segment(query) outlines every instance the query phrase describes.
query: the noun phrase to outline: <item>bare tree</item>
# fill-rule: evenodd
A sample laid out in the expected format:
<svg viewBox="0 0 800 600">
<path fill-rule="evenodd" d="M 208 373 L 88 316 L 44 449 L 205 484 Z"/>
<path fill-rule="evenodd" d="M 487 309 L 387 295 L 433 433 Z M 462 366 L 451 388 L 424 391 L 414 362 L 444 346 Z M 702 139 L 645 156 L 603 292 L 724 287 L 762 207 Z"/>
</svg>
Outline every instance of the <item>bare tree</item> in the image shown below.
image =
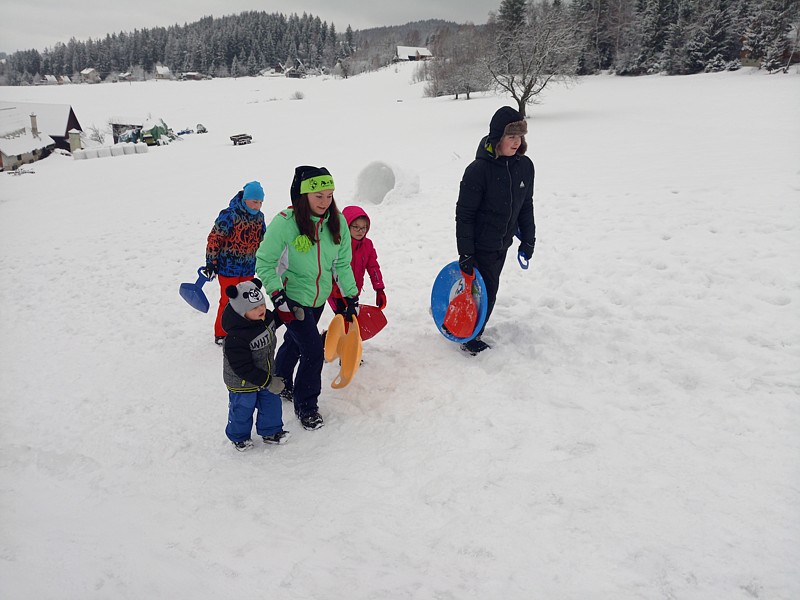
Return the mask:
<svg viewBox="0 0 800 600">
<path fill-rule="evenodd" d="M 524 26 L 512 29 L 498 29 L 493 52 L 486 59 L 486 66 L 494 82 L 496 89 L 508 92 L 517 103 L 519 112 L 525 115 L 527 105 L 535 102 L 537 96 L 552 82 L 575 80 L 580 46 L 574 26 L 564 8 L 559 4 L 551 5 L 544 1 L 539 4 L 529 3 Z"/>
<path fill-rule="evenodd" d="M 492 82 L 482 62 L 487 46 L 486 39 L 474 25 L 467 25 L 456 31 L 445 31 L 439 35 L 433 49 L 436 58 L 427 65 L 422 73 L 429 82 L 426 88 L 426 96 L 436 96 L 454 94 L 456 99 L 463 93 L 468 100 L 471 93 L 490 89 Z"/>
</svg>

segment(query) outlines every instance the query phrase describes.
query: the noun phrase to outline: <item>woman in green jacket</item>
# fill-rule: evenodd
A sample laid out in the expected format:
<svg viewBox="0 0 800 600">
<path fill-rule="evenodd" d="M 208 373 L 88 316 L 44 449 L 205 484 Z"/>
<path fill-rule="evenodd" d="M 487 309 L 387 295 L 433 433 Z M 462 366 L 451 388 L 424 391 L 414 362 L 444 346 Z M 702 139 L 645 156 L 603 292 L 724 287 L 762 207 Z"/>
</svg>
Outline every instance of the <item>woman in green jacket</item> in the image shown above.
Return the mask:
<svg viewBox="0 0 800 600">
<path fill-rule="evenodd" d="M 318 429 L 324 425 L 318 410 L 318 399 L 321 389 L 321 374 L 324 358 L 323 345 L 317 325 L 335 280 L 345 296 L 344 318 L 351 320 L 358 306 L 358 292 L 351 266 L 351 241 L 346 221 L 337 208 L 333 197 L 334 183 L 331 175 L 325 167 L 301 166 L 296 168 L 291 187 L 292 207 L 277 214 L 268 225 L 262 242 L 256 254 L 256 271 L 287 329 L 275 359 L 275 374 L 287 382 L 282 397 L 294 402 L 295 413 L 305 429 Z"/>
</svg>

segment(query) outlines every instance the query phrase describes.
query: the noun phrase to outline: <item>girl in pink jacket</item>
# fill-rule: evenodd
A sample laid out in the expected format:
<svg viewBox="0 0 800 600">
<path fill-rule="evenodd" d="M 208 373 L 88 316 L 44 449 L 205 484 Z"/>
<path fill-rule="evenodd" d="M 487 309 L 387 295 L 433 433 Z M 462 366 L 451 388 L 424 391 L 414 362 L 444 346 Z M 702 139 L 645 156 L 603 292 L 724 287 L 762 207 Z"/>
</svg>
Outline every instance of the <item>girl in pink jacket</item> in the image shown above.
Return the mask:
<svg viewBox="0 0 800 600">
<path fill-rule="evenodd" d="M 360 295 L 364 284 L 365 273 L 369 274 L 373 289 L 376 291 L 376 307 L 383 309 L 386 305 L 386 296 L 384 290 L 384 284 L 377 258 L 377 254 L 372 241 L 367 236 L 370 226 L 370 221 L 366 212 L 358 206 L 348 206 L 343 209 L 342 213 L 348 224 L 351 238 L 352 256 L 351 264 L 357 287 Z M 337 311 L 337 300 L 343 303 L 341 291 L 335 284 L 327 303 Z"/>
</svg>

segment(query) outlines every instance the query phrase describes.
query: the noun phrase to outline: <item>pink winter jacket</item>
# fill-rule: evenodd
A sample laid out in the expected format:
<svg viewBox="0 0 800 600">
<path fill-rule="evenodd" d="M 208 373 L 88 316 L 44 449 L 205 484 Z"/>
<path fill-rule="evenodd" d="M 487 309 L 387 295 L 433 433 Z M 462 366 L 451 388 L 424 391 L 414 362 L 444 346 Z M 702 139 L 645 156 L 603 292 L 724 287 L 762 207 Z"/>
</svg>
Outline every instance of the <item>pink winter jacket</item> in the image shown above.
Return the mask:
<svg viewBox="0 0 800 600">
<path fill-rule="evenodd" d="M 377 254 L 372 241 L 367 236 L 369 232 L 370 220 L 366 212 L 358 206 L 348 206 L 341 211 L 347 222 L 348 226 L 356 219 L 363 216 L 368 220 L 366 236 L 360 240 L 351 239 L 352 255 L 351 265 L 358 290 L 360 295 L 364 284 L 365 273 L 368 273 L 374 290 L 381 290 L 385 287 L 377 258 Z M 343 297 L 338 287 L 334 284 L 332 292 L 328 300 L 329 305 L 335 309 L 334 299 Z"/>
</svg>

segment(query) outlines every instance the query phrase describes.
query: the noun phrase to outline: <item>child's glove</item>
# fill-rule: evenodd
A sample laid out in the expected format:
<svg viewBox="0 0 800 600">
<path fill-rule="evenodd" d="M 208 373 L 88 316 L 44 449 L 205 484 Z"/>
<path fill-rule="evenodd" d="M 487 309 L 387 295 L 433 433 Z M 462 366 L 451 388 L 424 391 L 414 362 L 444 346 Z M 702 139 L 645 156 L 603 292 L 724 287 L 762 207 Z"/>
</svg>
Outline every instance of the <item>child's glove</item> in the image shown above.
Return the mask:
<svg viewBox="0 0 800 600">
<path fill-rule="evenodd" d="M 518 254 L 522 256 L 526 260 L 530 260 L 534 254 L 535 242 L 535 237 L 532 243 L 521 242 L 519 247 Z"/>
<path fill-rule="evenodd" d="M 379 289 L 381 290 L 376 290 L 376 305 L 379 309 L 383 310 L 386 306 L 387 302 L 386 295 L 384 289 Z"/>
<path fill-rule="evenodd" d="M 359 303 L 358 296 L 353 297 L 337 298 L 334 301 L 336 306 L 335 313 L 343 316 L 346 321 L 351 322 L 354 315 L 357 315 L 357 311 Z"/>
<path fill-rule="evenodd" d="M 459 260 L 459 267 L 463 274 L 470 276 L 473 275 L 474 255 L 460 255 Z"/>
<path fill-rule="evenodd" d="M 272 376 L 269 380 L 266 386 L 266 389 L 275 394 L 278 394 L 285 389 L 285 383 L 283 379 L 276 376 Z"/>
<path fill-rule="evenodd" d="M 201 269 L 201 273 L 202 273 L 204 277 L 210 281 L 213 280 L 218 272 L 218 267 L 216 263 L 210 262 L 212 263 L 207 263 L 205 267 Z"/>
<path fill-rule="evenodd" d="M 353 317 L 357 315 L 357 311 L 359 304 L 359 300 L 357 295 L 353 297 L 347 297 L 343 299 L 346 305 L 343 315 L 344 319 L 349 322 L 352 322 Z"/>
<path fill-rule="evenodd" d="M 273 304 L 276 309 L 275 313 L 280 320 L 286 325 L 293 320 L 304 320 L 304 311 L 299 305 L 287 297 L 284 290 L 278 290 L 270 296 Z"/>
</svg>

